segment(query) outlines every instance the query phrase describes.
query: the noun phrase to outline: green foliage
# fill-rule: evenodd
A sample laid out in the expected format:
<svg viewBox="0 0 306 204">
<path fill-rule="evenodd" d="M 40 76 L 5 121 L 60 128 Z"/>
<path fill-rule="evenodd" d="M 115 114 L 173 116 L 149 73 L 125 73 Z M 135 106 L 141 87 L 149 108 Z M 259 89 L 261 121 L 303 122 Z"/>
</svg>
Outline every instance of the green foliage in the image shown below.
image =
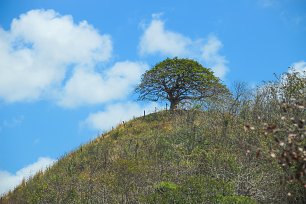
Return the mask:
<svg viewBox="0 0 306 204">
<path fill-rule="evenodd" d="M 207 203 L 216 203 L 218 199 L 219 196 L 228 195 L 233 195 L 234 192 L 232 183 L 230 182 L 226 182 L 225 180 L 212 178 L 208 176 L 200 175 L 201 176 L 196 176 L 190 177 L 184 182 L 181 189 L 181 194 L 179 195 L 188 195 L 181 198 L 184 200 L 184 203 L 200 203 L 204 201 Z"/>
<path fill-rule="evenodd" d="M 227 93 L 228 91 L 226 87 L 220 83 L 220 80 L 216 77 L 210 69 L 204 67 L 196 61 L 190 59 L 186 59 L 172 58 L 174 59 L 167 58 L 167 59 L 159 63 L 145 73 L 142 77 L 141 82 L 136 89 L 139 94 L 139 100 L 146 100 L 156 101 L 161 100 L 168 100 L 171 104 L 169 109 L 176 109 L 179 103 L 190 100 L 200 100 L 220 94 Z"/>
<path fill-rule="evenodd" d="M 170 191 L 175 191 L 177 189 L 177 185 L 171 182 L 163 182 L 165 181 L 161 182 L 156 185 L 155 186 L 155 191 L 156 191 L 161 194 L 164 194 Z"/>
</svg>

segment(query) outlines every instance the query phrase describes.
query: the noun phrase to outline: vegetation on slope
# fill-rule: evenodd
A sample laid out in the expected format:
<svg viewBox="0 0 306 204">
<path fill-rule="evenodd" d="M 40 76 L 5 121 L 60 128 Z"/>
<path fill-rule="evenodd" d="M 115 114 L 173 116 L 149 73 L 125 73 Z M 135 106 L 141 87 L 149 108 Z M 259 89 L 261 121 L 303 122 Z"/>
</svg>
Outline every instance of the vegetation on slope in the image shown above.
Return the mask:
<svg viewBox="0 0 306 204">
<path fill-rule="evenodd" d="M 182 110 L 157 112 L 128 122 L 101 136 L 60 159 L 57 163 L 45 172 L 41 172 L 28 181 L 24 182 L 13 191 L 1 198 L 1 203 L 306 203 L 306 198 L 304 169 L 305 161 L 305 116 L 306 112 L 305 89 L 306 83 L 301 83 L 302 87 L 293 86 L 289 89 L 288 83 L 280 90 L 280 80 L 275 83 L 268 83 L 252 96 L 239 83 L 230 97 L 219 98 L 210 103 L 206 101 L 200 109 L 196 108 L 186 111 Z M 297 152 L 302 147 L 301 153 Z M 285 94 L 283 99 L 281 93 Z"/>
<path fill-rule="evenodd" d="M 259 138 L 256 133 L 245 133 L 243 129 L 245 123 L 237 118 L 232 118 L 224 131 L 224 115 L 213 112 L 187 111 L 179 111 L 174 113 L 160 112 L 130 121 L 73 152 L 61 159 L 51 168 L 44 173 L 39 173 L 29 181 L 22 184 L 4 198 L 3 203 L 170 203 L 253 203 L 257 202 L 275 203 L 294 198 L 287 196 L 287 191 L 298 197 L 299 195 L 292 191 L 291 187 L 280 183 L 279 178 L 284 176 L 282 171 L 273 159 L 266 157 L 256 158 L 255 154 L 247 154 L 248 144 L 265 147 L 265 138 Z"/>
</svg>

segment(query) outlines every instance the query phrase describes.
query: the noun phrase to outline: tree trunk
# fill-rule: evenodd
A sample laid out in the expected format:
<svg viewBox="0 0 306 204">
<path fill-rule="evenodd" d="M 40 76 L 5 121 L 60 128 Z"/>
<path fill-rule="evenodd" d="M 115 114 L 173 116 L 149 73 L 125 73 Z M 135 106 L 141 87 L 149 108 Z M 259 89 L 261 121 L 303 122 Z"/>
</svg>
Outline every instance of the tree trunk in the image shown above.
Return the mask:
<svg viewBox="0 0 306 204">
<path fill-rule="evenodd" d="M 178 107 L 179 101 L 175 100 L 170 100 L 170 110 L 172 111 L 177 109 Z"/>
</svg>

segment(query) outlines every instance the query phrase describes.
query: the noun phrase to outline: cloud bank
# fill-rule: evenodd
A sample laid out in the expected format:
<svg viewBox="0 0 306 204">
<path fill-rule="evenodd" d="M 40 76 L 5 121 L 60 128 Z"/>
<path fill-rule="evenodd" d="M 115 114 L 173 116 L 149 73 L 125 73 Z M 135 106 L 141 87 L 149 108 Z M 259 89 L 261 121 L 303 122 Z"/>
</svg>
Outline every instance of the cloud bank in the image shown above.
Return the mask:
<svg viewBox="0 0 306 204">
<path fill-rule="evenodd" d="M 0 97 L 8 102 L 25 101 L 30 101 L 39 99 L 43 94 L 50 94 L 50 89 L 55 88 L 64 80 L 69 66 L 91 66 L 98 62 L 105 61 L 111 57 L 112 47 L 112 43 L 109 35 L 102 35 L 85 21 L 75 24 L 71 16 L 62 16 L 52 10 L 32 10 L 12 21 L 10 30 L 6 31 L 0 28 Z"/>
<path fill-rule="evenodd" d="M 139 48 L 139 53 L 142 55 L 147 55 L 158 54 L 169 57 L 176 57 L 174 56 L 192 58 L 198 60 L 206 67 L 212 68 L 215 73 L 215 75 L 224 79 L 229 70 L 227 66 L 228 62 L 225 57 L 220 54 L 220 51 L 223 46 L 222 42 L 214 35 L 209 35 L 205 40 L 201 39 L 197 39 L 193 40 L 190 38 L 180 33 L 176 32 L 166 29 L 164 21 L 157 16 L 153 14 L 153 19 L 148 25 L 144 27 L 144 32 L 140 39 Z"/>
<path fill-rule="evenodd" d="M 56 161 L 52 159 L 47 157 L 40 157 L 36 162 L 25 167 L 19 170 L 14 174 L 11 173 L 7 171 L 1 171 L 0 169 L 0 195 L 2 195 L 6 193 L 10 190 L 12 190 L 18 185 L 22 182 L 23 179 L 28 179 L 32 176 L 33 176 L 38 172 L 41 170 L 44 171 L 47 167 L 52 165 L 52 164 Z"/>
<path fill-rule="evenodd" d="M 115 63 L 112 67 L 101 70 L 101 63 L 106 63 L 112 56 L 112 41 L 110 35 L 99 33 L 95 28 L 85 21 L 74 23 L 72 16 L 66 15 L 61 15 L 52 10 L 31 10 L 12 21 L 9 31 L 0 28 L 0 99 L 8 103 L 24 101 L 34 101 L 44 99 L 52 100 L 61 106 L 70 107 L 75 107 L 80 105 L 97 104 L 116 99 L 122 98 L 136 82 L 146 67 L 144 63 L 124 61 Z M 99 72 L 96 69 L 100 67 Z"/>
</svg>

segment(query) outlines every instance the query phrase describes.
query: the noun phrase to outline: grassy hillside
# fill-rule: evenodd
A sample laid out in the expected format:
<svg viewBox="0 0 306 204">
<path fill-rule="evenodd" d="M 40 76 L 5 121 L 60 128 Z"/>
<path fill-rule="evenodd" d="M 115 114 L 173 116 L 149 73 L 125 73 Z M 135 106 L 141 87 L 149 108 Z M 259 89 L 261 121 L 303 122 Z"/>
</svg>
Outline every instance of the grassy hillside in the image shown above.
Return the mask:
<svg viewBox="0 0 306 204">
<path fill-rule="evenodd" d="M 65 156 L 45 172 L 41 172 L 2 198 L 0 203 L 158 203 L 302 203 L 304 198 L 304 191 L 294 185 L 283 182 L 284 172 L 273 158 L 268 156 L 270 138 L 261 135 L 257 129 L 250 131 L 245 131 L 245 120 L 227 113 L 215 111 L 206 111 L 191 110 L 174 112 L 164 111 L 152 114 L 126 122 L 113 130 L 102 135 L 96 139 Z M 261 155 L 252 149 L 261 148 Z M 290 192 L 291 196 L 286 195 Z"/>
</svg>

